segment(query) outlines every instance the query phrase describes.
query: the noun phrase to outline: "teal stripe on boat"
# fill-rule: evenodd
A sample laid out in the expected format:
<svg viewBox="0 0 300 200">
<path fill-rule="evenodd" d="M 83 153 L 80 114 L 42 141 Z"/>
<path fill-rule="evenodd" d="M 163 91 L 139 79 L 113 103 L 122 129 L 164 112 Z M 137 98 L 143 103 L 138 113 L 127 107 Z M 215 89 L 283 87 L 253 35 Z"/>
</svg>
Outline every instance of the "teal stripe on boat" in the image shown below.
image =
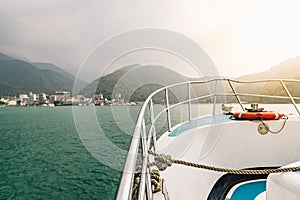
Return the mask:
<svg viewBox="0 0 300 200">
<path fill-rule="evenodd" d="M 195 128 L 209 125 L 220 124 L 231 121 L 228 115 L 220 114 L 216 115 L 210 116 L 205 116 L 200 118 L 194 119 L 190 121 L 185 123 L 178 127 L 174 130 L 167 136 L 171 137 L 175 137 L 188 130 Z"/>
<path fill-rule="evenodd" d="M 253 200 L 260 194 L 265 191 L 266 191 L 266 181 L 258 181 L 254 182 L 246 183 L 238 187 L 233 193 L 230 199 L 233 200 Z"/>
</svg>

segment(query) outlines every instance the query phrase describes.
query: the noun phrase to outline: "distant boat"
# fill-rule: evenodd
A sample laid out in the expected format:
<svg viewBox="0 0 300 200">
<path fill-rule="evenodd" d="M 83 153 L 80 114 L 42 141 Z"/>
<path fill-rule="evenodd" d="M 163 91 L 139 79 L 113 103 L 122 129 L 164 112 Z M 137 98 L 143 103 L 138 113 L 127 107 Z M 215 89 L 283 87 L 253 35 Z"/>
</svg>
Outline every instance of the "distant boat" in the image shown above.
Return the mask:
<svg viewBox="0 0 300 200">
<path fill-rule="evenodd" d="M 179 200 L 183 199 L 194 200 L 221 200 L 238 199 L 267 200 L 300 199 L 300 112 L 295 101 L 300 99 L 300 97 L 292 96 L 287 86 L 294 86 L 300 83 L 300 80 L 275 80 L 243 81 L 222 78 L 203 81 L 192 81 L 164 87 L 152 93 L 145 102 L 140 111 L 132 138 L 120 183 L 117 196 L 118 200 L 128 199 L 151 200 Z M 263 99 L 268 100 L 285 100 L 298 116 L 271 111 L 265 111 L 255 103 L 251 104 L 251 108 L 246 109 L 242 100 L 245 99 L 249 102 Z M 235 85 L 245 84 L 248 88 L 253 82 L 259 85 L 267 83 L 281 86 L 284 95 L 268 94 L 242 93 Z M 178 102 L 171 104 L 170 94 L 178 88 L 185 88 L 184 99 L 178 98 Z M 199 85 L 213 88 L 210 94 L 201 94 L 202 91 L 195 91 Z M 207 115 L 200 112 L 206 106 L 211 106 L 211 114 Z M 158 104 L 161 108 L 160 112 L 154 109 Z M 175 112 L 177 107 L 181 112 Z M 233 107 L 227 102 L 234 103 Z M 161 93 L 165 95 L 154 96 Z M 223 114 L 221 108 L 223 103 Z M 223 90 L 218 91 L 222 86 Z"/>
<path fill-rule="evenodd" d="M 0 101 L 0 107 L 5 107 L 6 105 L 4 102 Z"/>
<path fill-rule="evenodd" d="M 55 105 L 51 103 L 47 105 L 49 106 L 47 107 L 55 107 Z"/>
</svg>

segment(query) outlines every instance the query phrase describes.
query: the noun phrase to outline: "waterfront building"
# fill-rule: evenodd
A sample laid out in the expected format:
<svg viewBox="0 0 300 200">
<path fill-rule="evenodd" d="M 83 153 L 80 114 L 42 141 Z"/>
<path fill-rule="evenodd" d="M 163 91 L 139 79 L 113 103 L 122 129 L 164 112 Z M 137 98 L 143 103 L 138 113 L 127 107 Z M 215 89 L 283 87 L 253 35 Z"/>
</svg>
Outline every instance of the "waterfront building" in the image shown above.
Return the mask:
<svg viewBox="0 0 300 200">
<path fill-rule="evenodd" d="M 25 106 L 30 104 L 30 97 L 26 94 L 20 94 L 19 97 L 20 105 Z"/>
<path fill-rule="evenodd" d="M 54 104 L 57 100 L 58 102 L 57 97 L 56 95 L 50 95 L 49 100 L 49 102 L 53 104 L 53 102 Z"/>
<path fill-rule="evenodd" d="M 56 97 L 56 101 L 65 102 L 69 100 L 71 96 L 70 93 L 71 92 L 63 91 L 56 91 L 55 95 Z"/>
<path fill-rule="evenodd" d="M 44 93 L 40 93 L 39 96 L 39 103 L 40 105 L 48 103 L 47 102 L 46 94 Z"/>
<path fill-rule="evenodd" d="M 37 101 L 37 95 L 32 93 L 31 91 L 29 94 L 30 99 L 29 103 L 30 105 L 34 105 Z"/>
<path fill-rule="evenodd" d="M 9 106 L 16 106 L 17 105 L 17 101 L 15 100 L 9 100 L 7 104 Z"/>
</svg>

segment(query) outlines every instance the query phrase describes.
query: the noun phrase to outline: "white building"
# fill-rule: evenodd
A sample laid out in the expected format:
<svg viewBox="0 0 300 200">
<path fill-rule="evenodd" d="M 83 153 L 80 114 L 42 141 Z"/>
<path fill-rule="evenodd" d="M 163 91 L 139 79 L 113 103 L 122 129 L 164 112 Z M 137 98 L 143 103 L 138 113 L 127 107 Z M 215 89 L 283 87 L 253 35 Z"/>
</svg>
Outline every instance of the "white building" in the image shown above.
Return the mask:
<svg viewBox="0 0 300 200">
<path fill-rule="evenodd" d="M 64 102 L 69 101 L 71 96 L 70 93 L 71 92 L 63 91 L 56 91 L 55 95 L 56 97 L 56 101 L 59 101 Z"/>
<path fill-rule="evenodd" d="M 30 104 L 30 96 L 29 98 L 27 94 L 20 94 L 19 97 L 20 102 L 21 100 L 21 105 L 26 105 Z"/>
<path fill-rule="evenodd" d="M 20 93 L 19 98 L 22 102 L 24 98 L 27 99 L 28 97 L 28 95 L 26 94 L 21 94 Z"/>
<path fill-rule="evenodd" d="M 55 95 L 51 95 L 49 98 L 49 102 L 51 103 L 55 103 L 53 102 L 58 101 L 57 98 L 57 96 Z"/>
<path fill-rule="evenodd" d="M 30 96 L 30 103 L 29 101 L 30 105 L 34 105 L 37 100 L 37 95 L 35 94 L 30 93 L 29 96 L 30 94 L 29 98 Z"/>
<path fill-rule="evenodd" d="M 46 103 L 47 101 L 46 94 L 44 93 L 40 93 L 39 96 L 39 104 L 41 105 Z"/>
<path fill-rule="evenodd" d="M 16 106 L 17 105 L 17 101 L 15 100 L 12 100 L 8 101 L 7 105 L 10 106 Z"/>
</svg>

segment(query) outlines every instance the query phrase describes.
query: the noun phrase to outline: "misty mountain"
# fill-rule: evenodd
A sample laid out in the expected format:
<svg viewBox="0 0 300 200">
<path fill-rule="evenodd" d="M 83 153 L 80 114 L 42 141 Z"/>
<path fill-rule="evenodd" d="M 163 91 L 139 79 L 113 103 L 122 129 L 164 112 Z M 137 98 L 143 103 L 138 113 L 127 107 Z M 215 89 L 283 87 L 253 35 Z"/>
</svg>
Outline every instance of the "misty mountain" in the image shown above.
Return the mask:
<svg viewBox="0 0 300 200">
<path fill-rule="evenodd" d="M 34 66 L 41 70 L 50 70 L 58 73 L 68 78 L 72 79 L 76 78 L 74 76 L 64 70 L 53 64 L 49 63 L 43 63 L 40 62 L 36 63 L 30 63 Z"/>
<path fill-rule="evenodd" d="M 117 70 L 110 74 L 101 77 L 95 80 L 80 92 L 83 95 L 91 97 L 95 94 L 102 93 L 105 98 L 111 99 L 115 98 L 116 99 L 121 98 L 127 101 L 144 101 L 147 97 L 147 96 L 160 87 L 170 85 L 175 83 L 187 81 L 187 78 L 173 71 L 161 66 L 155 65 L 131 65 Z M 174 98 L 174 95 L 178 96 L 175 91 L 171 91 L 170 94 L 171 98 Z"/>
<path fill-rule="evenodd" d="M 274 79 L 300 79 L 300 56 L 295 57 L 285 61 L 276 66 L 272 67 L 268 71 L 252 74 L 247 75 L 237 78 L 239 80 L 251 81 L 251 80 Z M 244 85 L 246 84 L 234 84 L 235 88 L 236 88 L 237 92 L 242 93 L 256 94 L 271 95 L 278 95 L 287 96 L 287 94 L 280 83 L 281 82 L 271 83 L 255 83 Z M 291 102 L 288 100 L 276 100 L 271 98 L 265 99 L 267 98 L 254 98 L 242 97 L 242 101 L 249 102 L 256 102 L 254 101 L 265 103 L 286 103 Z M 286 86 L 290 91 L 293 96 L 300 96 L 300 83 L 285 82 Z"/>
<path fill-rule="evenodd" d="M 34 66 L 41 70 L 50 70 L 54 72 L 56 72 L 65 77 L 69 79 L 74 80 L 76 79 L 74 75 L 67 72 L 61 68 L 51 63 L 45 63 L 40 62 L 36 63 L 32 63 Z M 82 89 L 88 85 L 88 83 L 79 79 L 77 79 L 79 87 L 77 91 L 78 92 Z"/>
<path fill-rule="evenodd" d="M 298 56 L 293 58 L 292 58 L 285 61 L 276 66 L 271 67 L 270 69 L 264 72 L 256 73 L 243 76 L 238 78 L 239 79 L 246 80 L 265 79 L 300 79 L 300 56 Z"/>
<path fill-rule="evenodd" d="M 0 52 L 0 60 L 13 60 L 16 59 L 12 57 L 7 55 Z"/>
<path fill-rule="evenodd" d="M 21 93 L 26 93 L 30 92 L 39 93 L 44 92 L 50 94 L 55 93 L 55 91 L 62 90 L 71 91 L 73 90 L 74 76 L 68 74 L 56 66 L 50 64 L 34 64 L 21 60 L 19 60 L 1 53 L 0 54 L 0 96 L 12 96 L 17 95 Z M 37 65 L 40 67 L 38 69 Z"/>
<path fill-rule="evenodd" d="M 80 94 L 90 97 L 97 93 L 102 93 L 107 99 L 120 98 L 126 101 L 143 101 L 150 93 L 159 88 L 164 86 L 195 79 L 188 78 L 162 66 L 156 65 L 140 65 L 136 64 L 134 65 L 126 66 L 111 73 L 96 79 L 88 85 L 84 81 L 79 81 L 79 87 Z M 75 77 L 57 66 L 50 63 L 33 63 L 22 60 L 0 53 L 0 96 L 12 96 L 31 91 L 35 93 L 45 92 L 51 94 L 58 90 L 72 91 Z M 242 80 L 275 79 L 277 78 L 292 79 L 300 78 L 300 55 L 283 62 L 278 65 L 271 68 L 268 71 L 243 76 L 235 79 Z M 258 83 L 246 86 L 243 84 L 234 84 L 237 92 L 242 93 L 273 95 L 286 95 L 279 82 L 275 85 Z M 209 94 L 214 89 L 214 85 L 198 86 L 192 87 L 192 92 L 197 95 L 202 94 Z M 175 91 L 170 91 L 170 99 L 179 98 L 185 98 L 187 94 L 185 86 Z M 299 84 L 286 83 L 293 96 L 300 96 Z M 254 101 L 257 99 L 242 98 L 242 101 Z M 228 90 L 228 86 L 222 86 L 223 90 Z"/>
<path fill-rule="evenodd" d="M 172 71 L 161 66 L 156 66 L 150 65 L 146 66 L 136 65 L 132 65 L 119 69 L 112 73 L 95 80 L 80 92 L 82 94 L 91 97 L 95 94 L 102 93 L 106 98 L 110 99 L 114 98 L 116 99 L 121 98 L 127 101 L 142 101 L 146 99 L 148 95 L 160 87 L 189 80 L 197 80 L 182 76 L 176 72 Z M 277 66 L 271 68 L 267 71 L 259 73 L 247 75 L 235 79 L 242 80 L 276 79 L 280 78 L 291 79 L 300 78 L 300 56 L 286 61 Z M 279 82 L 274 84 L 268 83 L 254 83 L 249 85 L 234 83 L 233 84 L 238 93 L 243 93 L 255 94 L 274 95 L 286 95 L 286 92 L 282 88 L 281 84 Z M 192 93 L 196 95 L 202 95 L 211 94 L 215 89 L 214 83 L 207 83 L 209 84 L 197 85 L 193 85 L 192 89 Z M 241 97 L 242 101 L 247 102 L 263 102 L 280 103 L 288 102 L 285 100 L 280 100 L 256 98 Z M 292 94 L 296 96 L 300 96 L 300 84 L 296 84 L 286 83 L 287 86 Z M 176 98 L 185 98 L 187 94 L 186 92 L 186 88 L 182 88 L 177 91 L 172 91 L 172 95 L 176 95 Z M 230 87 L 226 84 L 218 86 L 217 90 L 220 92 L 229 91 Z M 227 101 L 235 102 L 235 98 L 227 97 Z M 211 102 L 209 98 L 202 102 Z M 207 78 L 197 79 L 199 80 L 203 80 Z M 220 101 L 225 101 L 223 100 L 219 98 Z"/>
</svg>

